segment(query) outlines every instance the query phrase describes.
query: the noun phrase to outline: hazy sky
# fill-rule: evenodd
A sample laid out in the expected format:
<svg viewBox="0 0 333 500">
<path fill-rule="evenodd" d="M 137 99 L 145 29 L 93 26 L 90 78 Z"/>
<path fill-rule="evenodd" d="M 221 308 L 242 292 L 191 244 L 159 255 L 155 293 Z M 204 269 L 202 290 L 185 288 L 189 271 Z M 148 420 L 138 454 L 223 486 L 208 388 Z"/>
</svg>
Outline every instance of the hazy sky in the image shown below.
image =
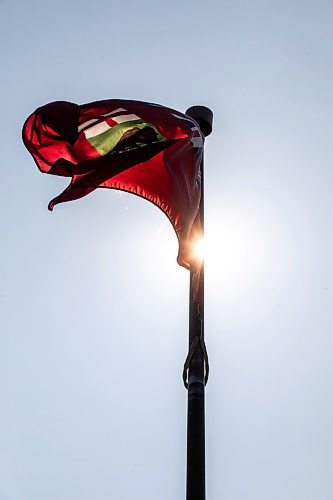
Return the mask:
<svg viewBox="0 0 333 500">
<path fill-rule="evenodd" d="M 80 103 L 109 98 L 139 99 L 163 104 L 182 111 L 195 104 L 208 105 L 214 112 L 214 133 L 207 139 L 205 156 L 207 257 L 206 262 L 206 337 L 212 371 L 206 394 L 207 500 L 333 500 L 333 344 L 332 281 L 333 157 L 332 151 L 333 7 L 331 0 L 219 1 L 151 2 L 4 0 L 0 1 L 1 77 L 1 157 L 0 402 L 0 500 L 183 500 L 185 495 L 186 395 L 180 374 L 187 353 L 188 273 L 176 264 L 177 241 L 170 223 L 156 207 L 132 195 L 100 189 L 85 198 L 47 211 L 47 203 L 67 185 L 67 179 L 41 174 L 21 142 L 21 128 L 26 117 L 39 106 L 57 99 Z"/>
</svg>

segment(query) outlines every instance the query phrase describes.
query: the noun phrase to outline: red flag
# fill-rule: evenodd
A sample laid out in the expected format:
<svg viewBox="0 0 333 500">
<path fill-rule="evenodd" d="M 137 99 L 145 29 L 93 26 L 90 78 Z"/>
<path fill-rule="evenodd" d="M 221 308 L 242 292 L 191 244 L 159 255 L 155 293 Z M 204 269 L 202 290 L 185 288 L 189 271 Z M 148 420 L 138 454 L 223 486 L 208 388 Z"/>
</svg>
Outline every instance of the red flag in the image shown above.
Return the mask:
<svg viewBox="0 0 333 500">
<path fill-rule="evenodd" d="M 23 128 L 23 140 L 41 172 L 70 177 L 71 181 L 66 189 L 49 203 L 50 211 L 58 203 L 78 199 L 90 193 L 99 187 L 119 189 L 141 196 L 158 206 L 169 218 L 176 232 L 179 242 L 178 263 L 187 268 L 191 267 L 190 243 L 200 226 L 198 212 L 201 189 L 200 167 L 203 151 L 204 137 L 196 121 L 188 116 L 171 109 L 159 105 L 129 100 L 107 100 L 81 105 L 60 101 L 54 102 L 38 108 L 26 121 Z"/>
</svg>

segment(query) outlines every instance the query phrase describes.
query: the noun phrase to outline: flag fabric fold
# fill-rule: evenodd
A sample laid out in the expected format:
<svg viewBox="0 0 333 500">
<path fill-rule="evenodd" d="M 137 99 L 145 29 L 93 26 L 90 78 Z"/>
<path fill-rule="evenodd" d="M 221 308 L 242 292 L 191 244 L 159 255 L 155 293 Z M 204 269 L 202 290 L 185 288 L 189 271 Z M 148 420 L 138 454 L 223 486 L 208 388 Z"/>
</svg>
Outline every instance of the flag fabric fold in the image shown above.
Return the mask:
<svg viewBox="0 0 333 500">
<path fill-rule="evenodd" d="M 54 102 L 40 107 L 28 117 L 23 128 L 23 140 L 41 172 L 72 178 L 66 189 L 48 204 L 51 211 L 57 204 L 78 199 L 92 192 L 97 188 L 112 188 L 132 193 L 151 201 L 164 212 L 172 223 L 179 241 L 178 263 L 187 268 L 193 266 L 190 248 L 190 243 L 195 237 L 195 233 L 200 231 L 199 208 L 201 189 L 200 165 L 203 153 L 204 137 L 198 125 L 193 118 L 172 109 L 155 104 L 126 100 L 105 100 L 82 105 L 61 101 Z"/>
</svg>

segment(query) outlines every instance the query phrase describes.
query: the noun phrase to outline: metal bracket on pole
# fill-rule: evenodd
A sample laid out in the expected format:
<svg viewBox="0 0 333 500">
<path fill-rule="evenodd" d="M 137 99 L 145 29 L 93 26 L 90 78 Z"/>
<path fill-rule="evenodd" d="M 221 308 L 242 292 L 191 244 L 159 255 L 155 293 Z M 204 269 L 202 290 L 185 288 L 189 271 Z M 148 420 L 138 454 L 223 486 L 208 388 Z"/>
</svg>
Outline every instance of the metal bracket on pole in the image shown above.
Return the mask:
<svg viewBox="0 0 333 500">
<path fill-rule="evenodd" d="M 204 379 L 206 387 L 208 381 L 209 375 L 209 362 L 208 355 L 203 335 L 199 335 L 201 336 L 196 336 L 192 342 L 191 346 L 190 346 L 188 354 L 184 364 L 183 373 L 183 380 L 185 388 L 188 389 L 188 373 L 190 365 L 196 349 L 197 345 L 200 345 L 204 357 L 205 371 L 205 377 Z"/>
</svg>

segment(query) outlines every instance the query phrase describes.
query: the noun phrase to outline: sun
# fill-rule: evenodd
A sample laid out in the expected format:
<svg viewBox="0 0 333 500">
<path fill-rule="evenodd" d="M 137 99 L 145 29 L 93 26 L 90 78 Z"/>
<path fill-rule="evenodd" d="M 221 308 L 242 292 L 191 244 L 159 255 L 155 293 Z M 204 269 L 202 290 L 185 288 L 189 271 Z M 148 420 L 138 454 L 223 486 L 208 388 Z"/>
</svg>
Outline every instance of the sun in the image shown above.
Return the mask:
<svg viewBox="0 0 333 500">
<path fill-rule="evenodd" d="M 200 237 L 196 239 L 193 244 L 193 257 L 198 261 L 203 261 L 204 259 L 205 249 L 205 245 L 204 238 L 202 237 Z"/>
</svg>

